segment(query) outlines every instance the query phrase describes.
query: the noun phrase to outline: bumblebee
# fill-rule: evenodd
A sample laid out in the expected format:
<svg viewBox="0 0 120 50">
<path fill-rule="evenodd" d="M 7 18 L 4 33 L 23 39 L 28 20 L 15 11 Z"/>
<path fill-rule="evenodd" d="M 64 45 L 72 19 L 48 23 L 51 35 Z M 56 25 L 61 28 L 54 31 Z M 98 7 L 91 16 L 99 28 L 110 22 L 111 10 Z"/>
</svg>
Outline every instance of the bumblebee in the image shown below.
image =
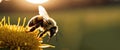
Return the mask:
<svg viewBox="0 0 120 50">
<path fill-rule="evenodd" d="M 58 26 L 56 24 L 55 20 L 53 20 L 53 19 L 49 17 L 48 19 L 48 17 L 46 18 L 42 16 L 38 15 L 36 16 L 35 16 L 29 20 L 28 25 L 27 23 L 28 27 L 29 27 L 31 28 L 27 31 L 31 32 L 36 31 L 34 30 L 39 29 L 41 31 L 38 35 L 38 37 L 41 37 L 48 32 L 49 32 L 48 36 L 49 34 L 49 39 L 50 39 L 54 36 L 55 36 L 58 31 Z"/>
</svg>

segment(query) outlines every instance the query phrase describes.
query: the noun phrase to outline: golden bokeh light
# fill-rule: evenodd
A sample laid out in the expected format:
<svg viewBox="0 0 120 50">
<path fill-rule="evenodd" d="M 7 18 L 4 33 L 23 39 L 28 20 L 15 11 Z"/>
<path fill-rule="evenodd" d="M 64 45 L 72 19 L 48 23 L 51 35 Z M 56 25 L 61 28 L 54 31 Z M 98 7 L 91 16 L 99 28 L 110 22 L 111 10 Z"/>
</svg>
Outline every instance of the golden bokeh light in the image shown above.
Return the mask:
<svg viewBox="0 0 120 50">
<path fill-rule="evenodd" d="M 25 0 L 27 1 L 34 4 L 41 4 L 47 2 L 49 0 Z"/>
</svg>

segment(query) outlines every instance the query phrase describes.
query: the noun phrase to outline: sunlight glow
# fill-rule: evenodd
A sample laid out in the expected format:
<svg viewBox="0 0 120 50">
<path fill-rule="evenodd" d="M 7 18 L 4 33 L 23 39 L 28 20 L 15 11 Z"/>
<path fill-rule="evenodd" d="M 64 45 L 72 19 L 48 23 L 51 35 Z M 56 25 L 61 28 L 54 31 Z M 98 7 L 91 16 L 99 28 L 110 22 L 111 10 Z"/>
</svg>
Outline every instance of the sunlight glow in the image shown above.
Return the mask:
<svg viewBox="0 0 120 50">
<path fill-rule="evenodd" d="M 3 0 L 0 0 L 0 4 L 2 1 Z"/>
<path fill-rule="evenodd" d="M 49 0 L 25 0 L 27 1 L 34 4 L 41 4 L 47 2 Z"/>
</svg>

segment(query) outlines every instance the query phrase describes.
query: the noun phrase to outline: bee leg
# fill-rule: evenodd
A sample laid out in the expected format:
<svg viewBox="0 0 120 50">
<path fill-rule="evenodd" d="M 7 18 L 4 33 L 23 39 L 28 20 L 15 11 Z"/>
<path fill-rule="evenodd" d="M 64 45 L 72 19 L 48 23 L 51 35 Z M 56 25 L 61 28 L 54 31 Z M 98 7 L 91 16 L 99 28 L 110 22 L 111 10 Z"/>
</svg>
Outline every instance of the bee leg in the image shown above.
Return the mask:
<svg viewBox="0 0 120 50">
<path fill-rule="evenodd" d="M 33 32 L 36 28 L 37 27 L 32 27 L 29 32 Z"/>
<path fill-rule="evenodd" d="M 52 39 L 49 37 L 47 41 L 48 42 Z"/>
<path fill-rule="evenodd" d="M 46 30 L 42 32 L 38 35 L 39 37 L 39 38 L 43 36 L 48 30 Z"/>
<path fill-rule="evenodd" d="M 37 37 L 41 36 L 39 35 L 44 31 L 39 30 L 39 34 L 38 32 Z"/>
<path fill-rule="evenodd" d="M 39 27 L 41 23 L 36 24 L 34 27 L 33 26 L 30 30 L 30 32 L 32 32 Z"/>
</svg>

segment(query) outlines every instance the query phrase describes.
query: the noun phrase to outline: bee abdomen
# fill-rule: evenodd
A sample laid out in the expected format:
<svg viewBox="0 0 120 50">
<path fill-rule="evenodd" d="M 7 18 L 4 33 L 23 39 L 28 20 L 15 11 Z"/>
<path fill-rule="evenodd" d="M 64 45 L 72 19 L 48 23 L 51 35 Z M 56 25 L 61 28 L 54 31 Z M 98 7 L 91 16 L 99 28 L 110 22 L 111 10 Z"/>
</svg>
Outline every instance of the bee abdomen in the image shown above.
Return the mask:
<svg viewBox="0 0 120 50">
<path fill-rule="evenodd" d="M 56 34 L 57 28 L 55 25 L 54 27 L 52 27 L 49 29 L 50 33 L 50 38 L 54 36 Z"/>
</svg>

